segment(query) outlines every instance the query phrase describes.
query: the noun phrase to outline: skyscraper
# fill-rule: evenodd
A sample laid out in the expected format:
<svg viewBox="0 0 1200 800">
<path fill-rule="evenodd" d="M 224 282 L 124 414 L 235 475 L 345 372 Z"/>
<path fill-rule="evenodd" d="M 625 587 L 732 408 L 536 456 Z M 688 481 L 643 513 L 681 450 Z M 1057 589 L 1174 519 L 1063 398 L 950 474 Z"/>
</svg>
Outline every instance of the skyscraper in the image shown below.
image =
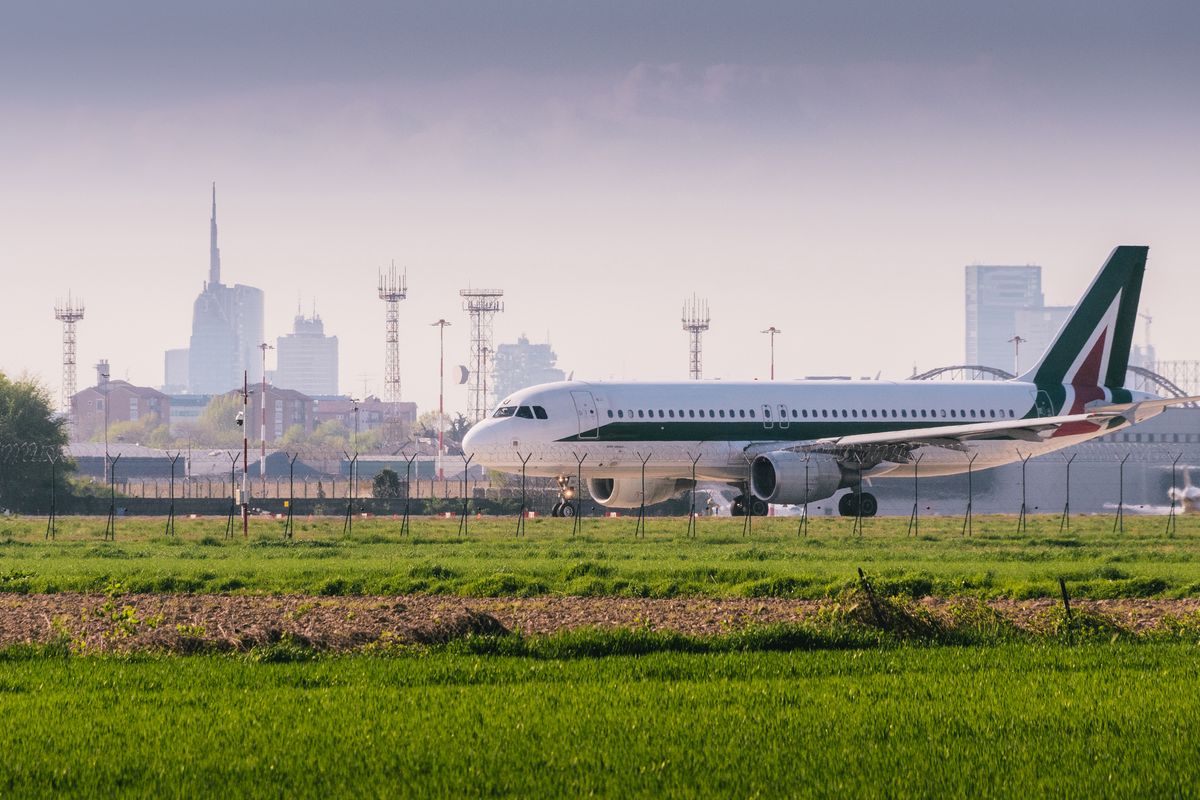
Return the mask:
<svg viewBox="0 0 1200 800">
<path fill-rule="evenodd" d="M 972 265 L 966 267 L 965 311 L 966 317 L 965 363 L 1002 369 L 1019 374 L 1033 367 L 1071 312 L 1072 307 L 1046 306 L 1041 286 L 1041 266 L 984 266 Z M 1021 338 L 1018 358 L 1013 338 Z"/>
<path fill-rule="evenodd" d="M 294 320 L 293 333 L 277 338 L 277 368 L 274 381 L 279 387 L 298 391 L 310 396 L 332 396 L 338 394 L 338 340 L 336 336 L 325 336 L 322 321 L 315 311 L 310 318 L 298 312 Z"/>
<path fill-rule="evenodd" d="M 214 183 L 210 227 L 210 265 L 209 278 L 194 304 L 192 332 L 188 360 L 188 391 L 194 394 L 219 394 L 242 385 L 243 371 L 248 372 L 249 382 L 261 381 L 262 367 L 258 347 L 264 340 L 264 295 L 261 289 L 240 284 L 228 286 L 221 283 L 221 267 L 216 216 L 215 184 Z"/>
</svg>

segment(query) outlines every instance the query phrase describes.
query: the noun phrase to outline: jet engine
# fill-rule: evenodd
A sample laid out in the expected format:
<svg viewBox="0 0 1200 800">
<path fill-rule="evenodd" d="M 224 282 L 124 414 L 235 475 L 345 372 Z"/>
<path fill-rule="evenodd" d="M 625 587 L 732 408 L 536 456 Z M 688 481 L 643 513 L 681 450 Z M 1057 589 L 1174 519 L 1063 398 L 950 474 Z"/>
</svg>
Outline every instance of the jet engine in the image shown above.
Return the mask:
<svg viewBox="0 0 1200 800">
<path fill-rule="evenodd" d="M 843 485 L 843 471 L 834 457 L 823 454 L 804 454 L 781 450 L 766 453 L 756 457 L 751 466 L 751 490 L 754 496 L 773 504 L 801 504 L 829 498 Z"/>
<path fill-rule="evenodd" d="M 633 508 L 641 505 L 642 482 L 640 478 L 589 478 L 587 482 L 589 493 L 596 502 L 605 507 Z M 686 479 L 681 480 L 673 479 L 646 479 L 645 484 L 645 504 L 649 505 L 670 499 L 690 487 L 691 481 Z"/>
</svg>

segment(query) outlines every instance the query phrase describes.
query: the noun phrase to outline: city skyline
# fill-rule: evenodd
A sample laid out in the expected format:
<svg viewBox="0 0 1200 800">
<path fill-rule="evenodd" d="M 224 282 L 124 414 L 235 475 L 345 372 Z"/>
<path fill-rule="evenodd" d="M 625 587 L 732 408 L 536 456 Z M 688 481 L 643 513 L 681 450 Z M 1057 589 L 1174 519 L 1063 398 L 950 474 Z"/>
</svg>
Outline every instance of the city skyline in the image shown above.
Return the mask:
<svg viewBox="0 0 1200 800">
<path fill-rule="evenodd" d="M 472 285 L 505 289 L 506 312 L 496 318 L 496 342 L 547 330 L 564 369 L 580 378 L 687 378 L 687 335 L 679 330 L 678 303 L 694 293 L 711 301 L 712 326 L 704 341 L 704 376 L 767 379 L 770 353 L 760 330 L 777 325 L 776 374 L 905 375 L 960 360 L 964 264 L 1043 264 L 1046 303 L 1067 304 L 1115 244 L 1151 245 L 1144 299 L 1160 359 L 1194 358 L 1189 285 L 1200 243 L 1195 227 L 1200 59 L 1190 41 L 1200 10 L 1176 5 L 1013 4 L 1001 8 L 756 3 L 752 11 L 699 2 L 686 13 L 629 2 L 566 10 L 549 3 L 467 4 L 451 9 L 365 1 L 346 11 L 266 2 L 249 9 L 223 2 L 166 13 L 147 1 L 113 9 L 71 2 L 11 9 L 0 37 L 0 93 L 7 110 L 0 145 L 11 158 L 0 203 L 0 268 L 13 287 L 0 302 L 10 335 L 0 342 L 0 370 L 36 375 L 56 395 L 61 371 L 61 330 L 52 303 L 69 292 L 88 304 L 77 334 L 82 374 L 101 357 L 137 385 L 163 384 L 163 350 L 187 343 L 190 302 L 203 287 L 209 183 L 220 183 L 222 269 L 267 293 L 264 336 L 270 342 L 289 329 L 298 295 L 318 300 L 327 332 L 339 336 L 341 391 L 383 393 L 384 307 L 375 295 L 378 272 L 393 260 L 408 271 L 410 295 L 399 311 L 404 399 L 437 407 L 437 332 L 428 323 L 445 317 L 447 364 L 468 363 L 468 326 L 457 292 Z M 466 408 L 465 389 L 447 384 L 447 410 Z"/>
</svg>

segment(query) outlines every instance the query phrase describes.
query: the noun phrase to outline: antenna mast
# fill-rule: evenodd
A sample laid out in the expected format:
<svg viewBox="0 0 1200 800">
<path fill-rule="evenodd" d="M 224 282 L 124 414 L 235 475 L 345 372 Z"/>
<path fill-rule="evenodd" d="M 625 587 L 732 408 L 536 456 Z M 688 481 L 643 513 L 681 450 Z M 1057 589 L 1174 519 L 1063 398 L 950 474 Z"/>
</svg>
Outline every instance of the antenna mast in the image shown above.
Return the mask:
<svg viewBox="0 0 1200 800">
<path fill-rule="evenodd" d="M 67 415 L 69 426 L 73 428 L 75 420 L 71 401 L 76 392 L 76 323 L 84 318 L 85 307 L 81 301 L 73 301 L 69 293 L 66 301 L 57 303 L 55 307 L 55 318 L 63 323 L 62 388 L 61 404 L 63 413 Z"/>
<path fill-rule="evenodd" d="M 694 294 L 690 301 L 685 301 L 682 313 L 682 326 L 684 330 L 689 332 L 690 342 L 690 357 L 689 378 L 698 381 L 702 376 L 702 357 L 701 334 L 709 329 L 710 318 L 707 300 L 700 301 Z"/>
<path fill-rule="evenodd" d="M 398 273 L 393 261 L 386 275 L 382 271 L 379 276 L 378 297 L 385 302 L 386 309 L 385 320 L 385 339 L 384 400 L 386 404 L 385 425 L 389 441 L 397 439 L 398 405 L 401 400 L 401 386 L 398 323 L 399 311 L 399 302 L 407 298 L 407 273 Z"/>
<path fill-rule="evenodd" d="M 503 290 L 497 289 L 460 289 L 460 295 L 463 299 L 463 310 L 469 312 L 471 324 L 471 370 L 468 383 L 468 416 L 471 422 L 477 422 L 487 414 L 491 405 L 486 377 L 487 355 L 492 352 L 492 330 L 494 314 L 504 311 Z"/>
</svg>

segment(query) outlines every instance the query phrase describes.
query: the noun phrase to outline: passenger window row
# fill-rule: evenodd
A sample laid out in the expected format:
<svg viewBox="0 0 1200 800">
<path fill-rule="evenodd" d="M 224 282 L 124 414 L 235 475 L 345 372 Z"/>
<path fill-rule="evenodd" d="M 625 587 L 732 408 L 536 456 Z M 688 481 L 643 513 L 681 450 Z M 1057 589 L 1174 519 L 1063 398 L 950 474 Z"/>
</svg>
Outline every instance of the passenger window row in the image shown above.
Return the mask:
<svg viewBox="0 0 1200 800">
<path fill-rule="evenodd" d="M 1015 410 L 991 409 L 860 409 L 792 409 L 789 414 L 792 419 L 824 418 L 891 419 L 901 418 L 924 419 L 944 418 L 986 420 L 991 419 L 1015 418 Z M 715 409 L 659 409 L 655 410 L 637 409 L 611 409 L 606 412 L 609 419 L 682 419 L 686 418 L 737 419 L 756 418 L 755 409 Z M 503 409 L 497 411 L 496 416 L 511 416 L 512 414 L 502 414 Z M 771 415 L 769 410 L 764 409 L 764 417 L 769 419 Z M 786 418 L 785 408 L 781 407 L 781 418 Z"/>
</svg>

